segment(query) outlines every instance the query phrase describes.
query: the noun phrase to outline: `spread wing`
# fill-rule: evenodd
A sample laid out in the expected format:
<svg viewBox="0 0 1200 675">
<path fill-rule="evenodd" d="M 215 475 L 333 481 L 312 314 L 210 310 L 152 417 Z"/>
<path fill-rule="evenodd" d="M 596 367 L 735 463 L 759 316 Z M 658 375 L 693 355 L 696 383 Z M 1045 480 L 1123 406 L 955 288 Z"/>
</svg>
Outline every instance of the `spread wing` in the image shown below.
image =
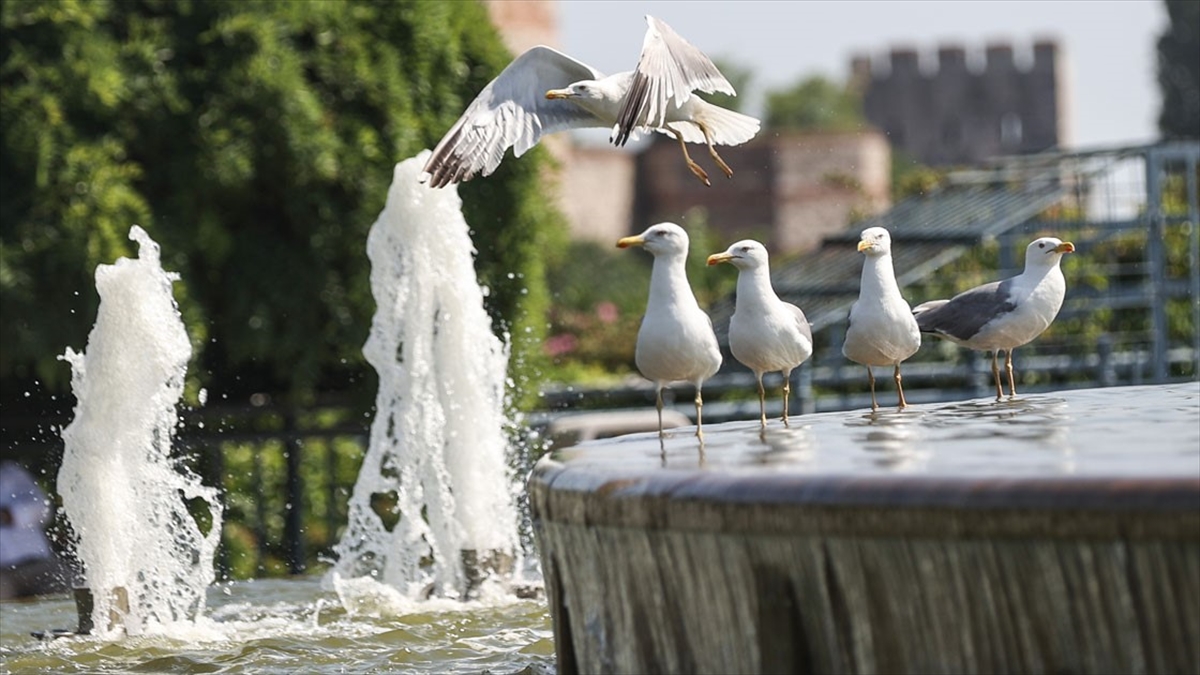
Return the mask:
<svg viewBox="0 0 1200 675">
<path fill-rule="evenodd" d="M 436 146 L 423 170 L 422 180 L 437 188 L 471 179 L 478 174 L 486 176 L 494 172 L 511 146 L 518 157 L 535 145 L 543 135 L 571 128 L 604 125 L 593 115 L 567 100 L 546 99 L 545 94 L 549 89 L 564 88 L 577 81 L 603 78 L 602 74 L 589 66 L 549 47 L 539 45 L 528 50 L 512 62 L 482 90 Z"/>
<path fill-rule="evenodd" d="M 1010 293 L 1012 279 L 982 285 L 964 292 L 940 304 L 925 303 L 914 310 L 920 331 L 928 333 L 939 333 L 963 340 L 969 339 L 978 333 L 987 323 L 1013 310 L 1015 306 Z"/>
<path fill-rule="evenodd" d="M 648 29 L 645 35 L 641 55 L 630 86 L 618 115 L 611 139 L 615 145 L 624 146 L 634 128 L 640 126 L 659 127 L 663 125 L 669 105 L 673 103 L 677 108 L 689 99 L 693 90 L 709 93 L 718 92 L 736 96 L 735 90 L 707 56 L 676 33 L 665 23 L 647 14 Z"/>
</svg>

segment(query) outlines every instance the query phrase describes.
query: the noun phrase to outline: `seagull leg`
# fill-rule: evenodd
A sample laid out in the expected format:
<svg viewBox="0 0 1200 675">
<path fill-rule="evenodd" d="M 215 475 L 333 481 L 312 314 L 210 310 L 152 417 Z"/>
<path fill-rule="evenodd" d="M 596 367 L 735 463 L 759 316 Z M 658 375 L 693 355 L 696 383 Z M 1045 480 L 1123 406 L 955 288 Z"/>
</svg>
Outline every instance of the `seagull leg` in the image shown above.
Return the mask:
<svg viewBox="0 0 1200 675">
<path fill-rule="evenodd" d="M 997 361 L 998 357 L 998 350 L 992 352 L 992 370 L 997 393 L 996 400 L 999 401 L 1003 399 L 1003 393 L 999 369 Z"/>
<path fill-rule="evenodd" d="M 897 387 L 899 399 L 899 408 L 906 408 L 908 405 L 905 398 L 902 386 L 902 378 L 899 364 L 897 363 L 895 367 L 894 375 L 894 379 Z"/>
<path fill-rule="evenodd" d="M 676 137 L 678 141 L 688 167 L 694 175 L 698 178 L 707 186 L 711 186 L 707 173 L 696 163 L 692 160 L 688 151 L 682 134 L 679 132 L 669 127 L 665 127 Z"/>
<path fill-rule="evenodd" d="M 658 416 L 658 420 L 659 436 L 661 440 L 664 436 L 664 433 L 662 419 L 663 401 L 662 396 L 662 386 L 657 387 L 656 405 Z"/>
<path fill-rule="evenodd" d="M 782 420 L 786 427 L 790 427 L 789 420 L 789 415 L 788 411 L 790 394 L 790 374 L 785 374 L 783 385 L 783 415 Z"/>
<path fill-rule="evenodd" d="M 699 386 L 697 386 L 695 399 L 695 403 L 697 419 L 697 425 L 696 436 L 702 440 L 703 439 L 702 424 L 702 410 L 703 404 L 701 390 Z"/>
<path fill-rule="evenodd" d="M 1005 368 L 1007 372 L 1010 394 L 1010 398 L 1015 398 L 1016 395 L 1014 377 L 1013 359 L 1013 349 L 1009 348 L 1006 352 Z"/>
<path fill-rule="evenodd" d="M 758 384 L 758 390 L 760 402 L 760 417 L 761 427 L 765 429 L 767 425 L 767 421 L 765 413 L 765 392 L 762 380 L 762 373 L 756 373 Z"/>
<path fill-rule="evenodd" d="M 727 176 L 727 178 L 732 178 L 733 172 L 718 154 L 714 147 L 711 134 L 708 128 L 704 123 L 697 121 L 696 124 L 703 132 L 710 155 Z"/>
<path fill-rule="evenodd" d="M 878 410 L 878 406 L 875 393 L 875 379 L 871 368 L 868 364 L 867 368 L 869 379 L 872 403 L 872 410 L 874 411 Z"/>
</svg>

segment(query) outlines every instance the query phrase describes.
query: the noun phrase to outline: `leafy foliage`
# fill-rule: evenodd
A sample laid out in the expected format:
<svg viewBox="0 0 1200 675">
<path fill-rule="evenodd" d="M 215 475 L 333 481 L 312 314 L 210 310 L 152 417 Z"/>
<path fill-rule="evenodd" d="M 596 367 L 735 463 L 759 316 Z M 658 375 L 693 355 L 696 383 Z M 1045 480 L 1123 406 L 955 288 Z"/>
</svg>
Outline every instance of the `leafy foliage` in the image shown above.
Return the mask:
<svg viewBox="0 0 1200 675">
<path fill-rule="evenodd" d="M 162 245 L 164 267 L 181 275 L 176 294 L 197 354 L 190 372 L 208 387 L 233 394 L 271 390 L 303 403 L 321 390 L 342 388 L 365 370 L 361 352 L 373 311 L 365 235 L 382 208 L 394 164 L 434 144 L 475 94 L 510 61 L 481 4 L 409 2 L 204 2 L 180 1 L 93 2 L 11 0 L 0 12 L 0 73 L 3 150 L 0 159 L 6 187 L 0 197 L 0 296 L 6 319 L 0 326 L 0 374 L 6 390 L 37 377 L 53 392 L 65 389 L 68 370 L 54 359 L 67 345 L 83 345 L 98 303 L 89 277 L 96 266 L 133 253 L 125 234 L 139 223 Z M 547 300 L 540 250 L 554 243 L 556 220 L 538 192 L 543 153 L 536 151 L 461 189 L 478 250 L 477 266 L 497 328 L 514 333 L 514 362 L 534 366 Z"/>
<path fill-rule="evenodd" d="M 862 107 L 861 97 L 848 87 L 836 83 L 822 76 L 814 75 L 801 80 L 791 88 L 767 92 L 765 127 L 773 129 L 791 129 L 817 131 L 847 131 L 860 129 L 865 123 Z"/>
</svg>

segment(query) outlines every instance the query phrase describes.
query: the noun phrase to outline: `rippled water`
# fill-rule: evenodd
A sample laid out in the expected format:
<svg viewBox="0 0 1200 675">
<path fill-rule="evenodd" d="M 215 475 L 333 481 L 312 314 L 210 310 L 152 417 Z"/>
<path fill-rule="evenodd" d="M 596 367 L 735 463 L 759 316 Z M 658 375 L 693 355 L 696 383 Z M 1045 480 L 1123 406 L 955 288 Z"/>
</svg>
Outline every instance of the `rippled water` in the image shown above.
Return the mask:
<svg viewBox="0 0 1200 675">
<path fill-rule="evenodd" d="M 653 432 L 593 441 L 554 454 L 574 466 L 591 465 L 632 469 L 657 467 L 669 471 L 760 471 L 766 466 L 781 472 L 859 477 L 904 474 L 940 477 L 1093 477 L 1200 476 L 1200 382 L 1083 390 L 1027 395 L 998 402 L 991 398 L 917 406 L 795 416 L 789 429 L 776 419 L 763 432 L 757 419 L 706 426 L 702 451 L 691 426 L 673 429 L 662 444 Z"/>
<path fill-rule="evenodd" d="M 323 590 L 317 577 L 219 584 L 210 589 L 206 617 L 195 623 L 176 623 L 162 633 L 113 641 L 80 636 L 40 642 L 30 632 L 76 626 L 75 603 L 66 596 L 0 605 L 0 671 L 8 673 L 431 673 L 554 673 L 554 655 L 550 617 L 544 601 L 506 597 L 470 602 L 435 600 L 419 603 L 386 598 L 373 610 L 350 615 L 340 605 L 334 592 Z"/>
</svg>

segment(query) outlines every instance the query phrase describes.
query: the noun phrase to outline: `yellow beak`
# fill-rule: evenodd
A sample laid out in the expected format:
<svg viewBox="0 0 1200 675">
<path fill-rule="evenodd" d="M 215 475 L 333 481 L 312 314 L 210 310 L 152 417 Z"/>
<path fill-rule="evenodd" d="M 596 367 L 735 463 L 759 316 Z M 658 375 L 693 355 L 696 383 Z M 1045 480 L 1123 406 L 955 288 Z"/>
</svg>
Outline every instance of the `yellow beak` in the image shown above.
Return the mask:
<svg viewBox="0 0 1200 675">
<path fill-rule="evenodd" d="M 645 239 L 641 235 L 632 236 L 621 238 L 616 244 L 618 248 L 627 248 L 631 246 L 640 246 L 645 243 Z"/>
<path fill-rule="evenodd" d="M 553 89 L 547 91 L 545 95 L 545 99 L 566 99 L 571 97 L 570 91 L 566 89 Z"/>
<path fill-rule="evenodd" d="M 867 249 L 871 247 L 871 243 L 865 240 L 861 240 L 857 246 L 857 251 L 862 252 Z"/>
<path fill-rule="evenodd" d="M 1063 242 L 1054 249 L 1056 253 L 1068 253 L 1076 251 L 1073 243 L 1069 242 Z"/>
<path fill-rule="evenodd" d="M 731 260 L 734 256 L 726 252 L 713 254 L 707 258 L 707 265 L 710 266 L 716 265 Z"/>
</svg>

